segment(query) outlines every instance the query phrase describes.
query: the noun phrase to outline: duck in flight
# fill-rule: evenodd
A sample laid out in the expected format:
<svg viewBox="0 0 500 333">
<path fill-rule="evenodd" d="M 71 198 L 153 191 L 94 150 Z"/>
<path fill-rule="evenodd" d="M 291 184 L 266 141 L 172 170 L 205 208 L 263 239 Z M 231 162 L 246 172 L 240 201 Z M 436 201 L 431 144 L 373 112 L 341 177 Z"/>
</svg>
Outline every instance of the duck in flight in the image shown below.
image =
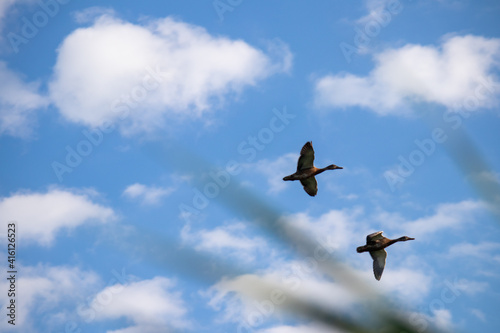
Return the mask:
<svg viewBox="0 0 500 333">
<path fill-rule="evenodd" d="M 313 165 L 314 159 L 314 151 L 312 146 L 312 142 L 308 142 L 301 148 L 300 156 L 298 160 L 297 169 L 295 173 L 290 175 L 283 178 L 284 181 L 289 181 L 300 180 L 301 183 L 305 191 L 311 196 L 315 196 L 318 190 L 315 175 L 319 174 L 327 170 L 344 169 L 336 165 L 332 164 L 324 168 L 317 168 Z"/>
<path fill-rule="evenodd" d="M 390 239 L 382 236 L 383 231 L 379 231 L 368 235 L 366 241 L 366 245 L 358 247 L 357 250 L 358 253 L 369 252 L 373 260 L 373 270 L 376 280 L 380 280 L 385 266 L 387 254 L 385 248 L 397 242 L 402 241 L 414 240 L 416 238 L 412 238 L 405 236 L 395 239 Z"/>
</svg>

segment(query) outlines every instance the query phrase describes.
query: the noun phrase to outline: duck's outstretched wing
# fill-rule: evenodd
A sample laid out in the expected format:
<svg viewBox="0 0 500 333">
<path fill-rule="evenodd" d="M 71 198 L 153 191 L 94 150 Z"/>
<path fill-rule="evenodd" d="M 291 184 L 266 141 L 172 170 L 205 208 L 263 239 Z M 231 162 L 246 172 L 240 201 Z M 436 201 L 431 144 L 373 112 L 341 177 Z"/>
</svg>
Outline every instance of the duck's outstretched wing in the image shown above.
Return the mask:
<svg viewBox="0 0 500 333">
<path fill-rule="evenodd" d="M 373 270 L 376 280 L 380 280 L 385 267 L 387 252 L 383 249 L 375 251 L 370 251 L 370 254 L 373 260 Z"/>
<path fill-rule="evenodd" d="M 316 195 L 318 190 L 317 186 L 317 182 L 314 176 L 301 180 L 300 181 L 303 186 L 304 190 L 311 196 L 315 196 Z"/>
<path fill-rule="evenodd" d="M 297 166 L 297 171 L 312 168 L 314 163 L 314 151 L 312 146 L 312 142 L 307 142 L 302 148 L 300 154 L 300 155 Z"/>
<path fill-rule="evenodd" d="M 385 238 L 386 237 L 382 236 L 383 231 L 380 231 L 367 235 L 366 242 L 367 244 L 371 244 L 376 243 L 377 240 L 381 240 Z"/>
</svg>

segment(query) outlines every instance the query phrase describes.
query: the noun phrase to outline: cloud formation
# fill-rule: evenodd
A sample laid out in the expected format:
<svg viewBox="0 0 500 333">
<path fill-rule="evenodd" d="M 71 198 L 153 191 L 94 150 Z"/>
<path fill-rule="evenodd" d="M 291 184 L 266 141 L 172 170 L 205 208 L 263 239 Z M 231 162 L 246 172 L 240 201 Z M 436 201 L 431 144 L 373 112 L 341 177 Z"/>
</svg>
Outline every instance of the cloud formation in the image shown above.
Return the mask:
<svg viewBox="0 0 500 333">
<path fill-rule="evenodd" d="M 73 309 L 75 303 L 82 302 L 91 290 L 97 287 L 100 281 L 99 277 L 94 272 L 88 271 L 84 271 L 76 267 L 39 265 L 35 266 L 21 266 L 22 274 L 17 276 L 17 290 L 22 291 L 22 301 L 17 302 L 16 328 L 24 332 L 38 332 L 38 330 L 30 330 L 31 326 L 34 326 L 33 321 L 34 314 L 42 309 L 51 325 L 65 325 L 67 321 L 72 320 L 74 316 Z M 0 330 L 7 331 L 13 327 L 5 320 L 0 321 Z M 9 290 L 8 285 L 9 281 L 2 279 L 0 286 L 3 290 Z M 3 298 L 0 303 L 4 309 L 8 306 L 3 300 L 8 301 L 8 298 Z M 51 327 L 48 331 L 55 331 L 55 327 Z"/>
<path fill-rule="evenodd" d="M 53 101 L 67 120 L 91 126 L 98 126 L 107 121 L 121 121 L 121 130 L 127 133 L 153 130 L 161 126 L 166 118 L 190 117 L 197 118 L 222 105 L 228 97 L 235 97 L 246 87 L 255 85 L 261 80 L 276 73 L 289 71 L 291 64 L 291 54 L 286 45 L 278 41 L 270 43 L 267 54 L 241 40 L 234 40 L 209 34 L 204 28 L 179 21 L 170 17 L 149 21 L 142 25 L 125 22 L 107 13 L 96 19 L 93 25 L 75 30 L 61 44 L 55 66 L 53 79 L 50 85 L 50 93 Z"/>
<path fill-rule="evenodd" d="M 297 162 L 299 155 L 296 153 L 288 153 L 281 156 L 274 160 L 263 159 L 253 163 L 248 163 L 243 166 L 250 171 L 255 171 L 260 173 L 266 177 L 268 185 L 268 193 L 277 193 L 282 191 L 287 188 L 287 183 L 282 180 L 283 177 L 294 172 L 295 172 Z"/>
<path fill-rule="evenodd" d="M 267 269 L 255 273 L 223 278 L 215 284 L 205 293 L 209 298 L 209 305 L 221 313 L 221 321 L 236 322 L 242 330 L 250 328 L 267 332 L 264 328 L 270 319 L 286 309 L 293 309 L 294 303 L 290 301 L 291 297 L 341 312 L 349 312 L 353 307 L 366 302 L 367 296 L 355 288 L 355 281 L 352 285 L 341 283 L 335 278 L 331 279 L 320 267 L 320 262 L 324 263 L 325 255 L 331 254 L 331 259 L 341 256 L 350 263 L 342 269 L 367 283 L 368 289 L 381 291 L 392 299 L 409 301 L 413 304 L 422 304 L 423 299 L 428 296 L 432 285 L 432 272 L 426 271 L 404 256 L 404 250 L 402 248 L 403 256 L 391 256 L 390 266 L 386 268 L 386 274 L 391 277 L 378 282 L 373 278 L 372 261 L 369 255 L 361 256 L 355 252 L 355 246 L 363 243 L 369 226 L 365 212 L 361 208 L 345 210 L 331 210 L 317 217 L 304 213 L 297 213 L 286 218 L 286 224 L 298 229 L 302 234 L 308 234 L 311 238 L 322 250 L 309 257 L 298 260 L 290 259 L 281 252 L 269 258 L 263 257 L 261 262 Z M 287 296 L 285 301 L 273 300 L 271 294 L 277 290 Z M 275 326 L 269 332 L 284 330 L 289 326 Z M 309 329 L 310 325 L 295 326 L 293 327 Z"/>
<path fill-rule="evenodd" d="M 401 216 L 383 212 L 379 214 L 378 219 L 383 221 L 384 225 L 389 226 L 412 237 L 430 237 L 434 234 L 444 230 L 457 230 L 465 224 L 474 221 L 477 214 L 485 211 L 486 206 L 481 202 L 469 200 L 464 201 L 453 203 L 445 203 L 437 205 L 433 214 L 412 220 L 404 220 Z"/>
<path fill-rule="evenodd" d="M 450 109 L 465 107 L 474 111 L 484 107 L 488 108 L 497 104 L 500 83 L 494 73 L 500 64 L 500 39 L 468 35 L 446 38 L 439 47 L 408 44 L 400 48 L 386 50 L 374 56 L 375 68 L 366 76 L 359 76 L 348 73 L 342 73 L 321 77 L 315 83 L 315 102 L 318 107 L 335 108 L 362 107 L 383 115 L 394 114 L 399 115 L 409 113 L 411 104 L 420 102 L 437 104 Z"/>
<path fill-rule="evenodd" d="M 287 325 L 277 326 L 257 331 L 257 333 L 332 333 L 343 332 L 343 331 L 335 329 L 315 323 L 310 323 L 312 324 L 292 326 Z"/>
<path fill-rule="evenodd" d="M 381 17 L 384 17 L 383 13 L 388 5 L 392 5 L 393 6 L 397 5 L 401 6 L 401 3 L 391 0 L 365 0 L 365 5 L 367 13 L 366 15 L 356 20 L 356 23 L 363 24 L 373 21 L 379 21 Z"/>
<path fill-rule="evenodd" d="M 153 205 L 158 203 L 162 198 L 171 194 L 175 190 L 172 188 L 166 188 L 162 187 L 148 186 L 138 183 L 133 183 L 135 184 L 130 185 L 124 190 L 123 195 L 129 198 L 133 199 L 140 200 L 143 205 Z"/>
<path fill-rule="evenodd" d="M 37 0 L 2 0 L 0 3 L 0 32 L 2 32 L 2 29 L 4 25 L 4 20 L 10 8 L 16 4 L 30 4 L 35 2 Z"/>
<path fill-rule="evenodd" d="M 237 222 L 224 226 L 220 226 L 210 230 L 206 229 L 191 231 L 191 227 L 187 224 L 182 230 L 181 235 L 182 241 L 191 244 L 197 251 L 203 251 L 236 258 L 240 261 L 249 262 L 254 261 L 258 254 L 266 253 L 268 255 L 271 250 L 265 240 L 261 237 L 256 236 L 250 237 L 248 228 L 243 222 Z"/>
<path fill-rule="evenodd" d="M 465 257 L 470 257 L 474 260 L 484 259 L 487 260 L 491 260 L 494 254 L 498 253 L 500 250 L 500 243 L 496 242 L 490 242 L 487 241 L 475 244 L 465 242 L 454 245 L 450 247 L 449 252 L 450 256 L 465 259 Z"/>
<path fill-rule="evenodd" d="M 39 93 L 40 84 L 37 82 L 24 82 L 23 78 L 17 73 L 8 68 L 5 62 L 0 61 L 0 135 L 6 134 L 14 137 L 27 138 L 32 134 L 33 127 L 35 123 L 35 117 L 34 112 L 38 109 L 48 106 L 48 99 Z"/>
<path fill-rule="evenodd" d="M 15 0 L 5 0 L 1 2 L 0 3 L 0 26 L 1 26 L 3 22 L 2 21 L 5 16 L 6 13 L 11 5 L 12 5 L 17 1 Z"/>
<path fill-rule="evenodd" d="M 114 211 L 110 208 L 93 202 L 89 194 L 74 193 L 74 191 L 57 189 L 51 189 L 45 193 L 25 193 L 19 192 L 9 197 L 0 198 L 0 219 L 3 221 L 14 221 L 18 224 L 22 231 L 19 236 L 24 240 L 37 243 L 44 246 L 51 246 L 56 235 L 61 229 L 71 230 L 79 226 L 89 222 L 93 222 L 106 223 L 116 218 Z"/>
<path fill-rule="evenodd" d="M 107 331 L 110 333 L 140 333 L 138 332 L 150 333 L 169 330 L 169 328 L 183 329 L 184 330 L 190 326 L 185 317 L 187 309 L 179 291 L 173 291 L 175 283 L 168 279 L 163 277 L 155 277 L 151 279 L 138 281 L 125 284 L 119 284 L 107 287 L 94 297 L 94 302 L 102 298 L 109 299 L 108 295 L 113 294 L 111 301 L 96 312 L 96 320 L 102 321 L 125 318 L 133 323 L 133 325 L 122 329 Z"/>
<path fill-rule="evenodd" d="M 238 322 L 240 327 L 257 329 L 266 322 L 283 311 L 293 309 L 297 299 L 322 306 L 334 310 L 343 311 L 353 306 L 355 298 L 347 289 L 338 283 L 334 283 L 322 277 L 306 263 L 298 261 L 291 261 L 285 264 L 272 263 L 267 271 L 259 274 L 246 274 L 231 278 L 224 278 L 210 288 L 206 294 L 210 297 L 209 305 L 221 312 L 221 320 L 231 322 Z"/>
</svg>

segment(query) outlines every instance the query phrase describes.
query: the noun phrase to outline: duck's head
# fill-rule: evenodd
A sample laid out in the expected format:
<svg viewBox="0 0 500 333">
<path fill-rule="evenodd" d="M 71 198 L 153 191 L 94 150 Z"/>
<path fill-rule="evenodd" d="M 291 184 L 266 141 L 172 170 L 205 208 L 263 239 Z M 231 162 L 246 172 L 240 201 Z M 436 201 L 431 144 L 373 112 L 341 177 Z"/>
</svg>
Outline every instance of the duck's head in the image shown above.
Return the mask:
<svg viewBox="0 0 500 333">
<path fill-rule="evenodd" d="M 365 246 L 359 246 L 361 247 L 357 247 L 356 251 L 359 253 L 365 252 Z"/>
<path fill-rule="evenodd" d="M 285 181 L 292 181 L 293 179 L 291 175 L 287 176 L 286 176 L 282 179 Z"/>
<path fill-rule="evenodd" d="M 406 236 L 402 236 L 404 237 L 400 237 L 399 240 L 402 241 L 415 240 L 415 238 L 413 238 Z"/>
<path fill-rule="evenodd" d="M 325 168 L 331 170 L 339 169 L 343 169 L 344 168 L 333 164 L 330 165 Z"/>
</svg>

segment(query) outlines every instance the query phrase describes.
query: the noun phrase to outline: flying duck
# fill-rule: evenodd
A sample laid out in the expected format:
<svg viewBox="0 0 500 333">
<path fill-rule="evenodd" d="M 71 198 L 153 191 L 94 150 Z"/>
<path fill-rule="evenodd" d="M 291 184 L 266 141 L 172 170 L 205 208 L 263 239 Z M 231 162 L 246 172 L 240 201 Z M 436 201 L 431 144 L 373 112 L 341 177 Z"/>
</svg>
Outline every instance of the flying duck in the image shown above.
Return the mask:
<svg viewBox="0 0 500 333">
<path fill-rule="evenodd" d="M 313 165 L 314 159 L 314 152 L 312 142 L 307 142 L 302 148 L 300 154 L 297 165 L 297 171 L 293 174 L 290 175 L 283 178 L 284 181 L 289 181 L 300 180 L 301 183 L 305 191 L 311 196 L 315 196 L 318 190 L 315 175 L 322 173 L 326 170 L 343 169 L 343 168 L 336 165 L 332 164 L 324 168 L 317 168 Z"/>
<path fill-rule="evenodd" d="M 379 231 L 368 235 L 366 241 L 366 245 L 358 247 L 357 250 L 358 253 L 369 252 L 373 260 L 373 269 L 376 280 L 380 280 L 385 266 L 387 254 L 385 248 L 397 242 L 402 241 L 414 240 L 416 238 L 412 238 L 405 236 L 395 239 L 390 239 L 382 236 L 383 231 Z"/>
</svg>

